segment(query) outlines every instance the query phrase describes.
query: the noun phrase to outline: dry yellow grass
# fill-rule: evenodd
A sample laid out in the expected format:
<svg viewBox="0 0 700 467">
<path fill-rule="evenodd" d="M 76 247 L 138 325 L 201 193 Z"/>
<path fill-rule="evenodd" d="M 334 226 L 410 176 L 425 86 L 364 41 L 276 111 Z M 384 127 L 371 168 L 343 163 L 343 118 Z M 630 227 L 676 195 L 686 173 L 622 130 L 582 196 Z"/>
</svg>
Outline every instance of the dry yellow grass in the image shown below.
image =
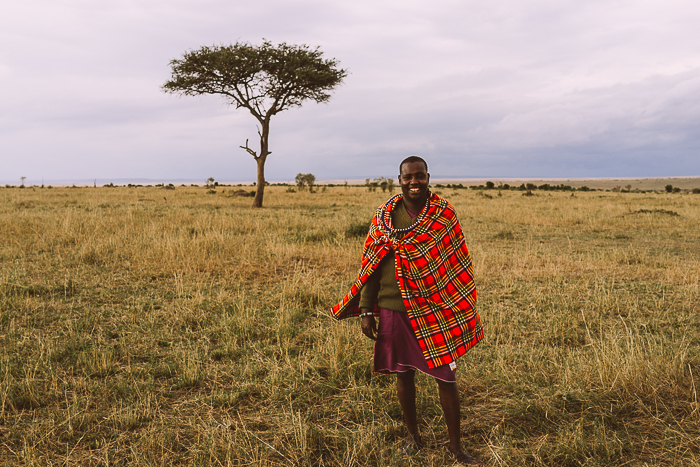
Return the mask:
<svg viewBox="0 0 700 467">
<path fill-rule="evenodd" d="M 265 210 L 250 210 L 250 199 L 231 197 L 232 189 L 219 187 L 215 195 L 194 187 L 172 189 L 122 188 L 0 189 L 0 465 L 451 465 L 436 390 L 427 378 L 419 379 L 418 404 L 428 448 L 413 460 L 401 460 L 394 447 L 405 436 L 391 378 L 371 374 L 371 343 L 361 337 L 356 321 L 334 322 L 326 309 L 340 299 L 358 271 L 362 239 L 352 235 L 354 225 L 366 223 L 387 194 L 337 186 L 318 193 L 286 193 L 283 187 L 269 187 Z M 480 310 L 486 325 L 486 340 L 458 363 L 466 446 L 490 465 L 697 465 L 700 460 L 700 411 L 696 389 L 700 367 L 700 194 L 537 192 L 535 197 L 509 191 L 490 198 L 475 190 L 439 189 L 457 208 L 475 264 Z"/>
</svg>

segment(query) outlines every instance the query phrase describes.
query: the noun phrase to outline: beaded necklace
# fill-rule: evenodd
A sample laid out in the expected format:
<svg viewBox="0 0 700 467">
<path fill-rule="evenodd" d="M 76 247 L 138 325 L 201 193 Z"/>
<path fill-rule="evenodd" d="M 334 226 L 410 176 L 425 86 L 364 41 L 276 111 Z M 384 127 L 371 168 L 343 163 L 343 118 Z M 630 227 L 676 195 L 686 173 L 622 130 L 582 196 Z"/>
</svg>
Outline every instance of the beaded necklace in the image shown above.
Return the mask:
<svg viewBox="0 0 700 467">
<path fill-rule="evenodd" d="M 413 224 L 406 228 L 400 229 L 394 228 L 391 224 L 391 213 L 399 199 L 403 198 L 403 194 L 398 194 L 389 199 L 384 210 L 378 209 L 377 216 L 381 221 L 382 226 L 385 231 L 390 234 L 397 234 L 411 231 L 421 223 L 423 219 L 427 214 L 430 201 L 432 194 L 428 192 L 425 206 L 414 220 Z"/>
</svg>

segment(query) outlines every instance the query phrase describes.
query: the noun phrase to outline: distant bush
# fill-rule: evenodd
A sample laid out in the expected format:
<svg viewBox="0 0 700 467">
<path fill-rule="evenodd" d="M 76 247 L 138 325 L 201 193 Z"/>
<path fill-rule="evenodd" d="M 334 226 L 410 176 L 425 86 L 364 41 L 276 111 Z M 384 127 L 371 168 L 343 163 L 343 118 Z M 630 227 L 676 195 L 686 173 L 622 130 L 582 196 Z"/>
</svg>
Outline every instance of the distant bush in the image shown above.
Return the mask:
<svg viewBox="0 0 700 467">
<path fill-rule="evenodd" d="M 296 183 L 299 190 L 303 190 L 305 186 L 308 187 L 310 192 L 313 193 L 313 189 L 316 177 L 313 174 L 309 173 L 306 174 L 298 173 L 295 178 Z"/>
<path fill-rule="evenodd" d="M 693 188 L 692 191 L 692 193 L 696 194 L 700 194 L 700 188 Z"/>
<path fill-rule="evenodd" d="M 253 190 L 249 191 L 242 189 L 240 189 L 233 192 L 233 196 L 248 197 L 254 197 L 256 193 L 256 190 Z"/>
<path fill-rule="evenodd" d="M 377 188 L 381 188 L 383 192 L 387 191 L 392 192 L 394 188 L 394 180 L 391 178 L 387 178 L 382 176 L 372 180 L 367 178 L 364 185 L 368 188 L 368 191 L 373 192 L 377 190 Z M 437 187 L 442 187 L 442 185 L 438 184 Z"/>
</svg>

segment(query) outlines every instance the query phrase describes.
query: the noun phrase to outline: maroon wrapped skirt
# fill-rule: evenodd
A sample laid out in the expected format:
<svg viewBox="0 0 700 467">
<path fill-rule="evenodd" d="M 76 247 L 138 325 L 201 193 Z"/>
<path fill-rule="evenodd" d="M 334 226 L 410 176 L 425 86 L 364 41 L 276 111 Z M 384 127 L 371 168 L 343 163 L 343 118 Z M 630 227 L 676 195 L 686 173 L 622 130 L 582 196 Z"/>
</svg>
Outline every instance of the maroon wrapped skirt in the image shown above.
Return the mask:
<svg viewBox="0 0 700 467">
<path fill-rule="evenodd" d="M 416 370 L 443 381 L 448 382 L 456 382 L 456 370 L 452 370 L 449 365 L 444 365 L 431 369 L 426 362 L 414 333 L 406 312 L 401 312 L 380 308 L 377 340 L 374 347 L 374 371 L 378 373 L 387 374 L 406 372 L 412 369 Z"/>
</svg>

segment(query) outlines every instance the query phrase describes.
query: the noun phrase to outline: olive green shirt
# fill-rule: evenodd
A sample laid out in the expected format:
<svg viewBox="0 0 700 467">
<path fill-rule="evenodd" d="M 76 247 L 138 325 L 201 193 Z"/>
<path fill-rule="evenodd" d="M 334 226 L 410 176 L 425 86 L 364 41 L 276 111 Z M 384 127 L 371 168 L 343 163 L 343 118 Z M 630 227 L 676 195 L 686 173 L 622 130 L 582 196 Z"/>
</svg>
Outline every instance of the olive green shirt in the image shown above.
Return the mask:
<svg viewBox="0 0 700 467">
<path fill-rule="evenodd" d="M 360 307 L 374 308 L 375 303 L 381 308 L 405 312 L 406 310 L 397 281 L 396 272 L 395 254 L 393 250 L 387 253 L 365 284 L 361 291 Z M 410 227 L 414 223 L 414 219 L 408 213 L 402 200 L 399 200 L 396 205 L 393 212 L 391 214 L 393 227 L 399 229 Z"/>
</svg>

